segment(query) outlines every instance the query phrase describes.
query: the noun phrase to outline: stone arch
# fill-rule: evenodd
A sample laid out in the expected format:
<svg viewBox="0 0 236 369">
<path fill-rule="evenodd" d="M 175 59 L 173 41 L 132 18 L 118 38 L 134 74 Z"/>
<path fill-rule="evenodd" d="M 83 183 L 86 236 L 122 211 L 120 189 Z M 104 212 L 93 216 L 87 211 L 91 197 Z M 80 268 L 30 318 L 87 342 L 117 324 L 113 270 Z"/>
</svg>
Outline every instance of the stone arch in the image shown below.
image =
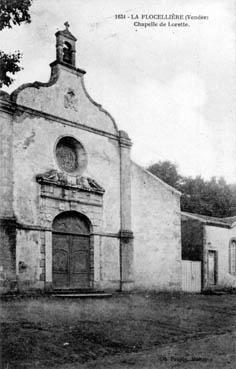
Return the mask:
<svg viewBox="0 0 236 369">
<path fill-rule="evenodd" d="M 52 224 L 52 228 L 53 232 L 63 232 L 68 233 L 83 234 L 90 234 L 92 231 L 92 225 L 90 220 L 87 216 L 82 213 L 75 211 L 66 211 L 59 213 L 54 219 Z M 70 222 L 67 221 L 70 219 Z"/>
</svg>

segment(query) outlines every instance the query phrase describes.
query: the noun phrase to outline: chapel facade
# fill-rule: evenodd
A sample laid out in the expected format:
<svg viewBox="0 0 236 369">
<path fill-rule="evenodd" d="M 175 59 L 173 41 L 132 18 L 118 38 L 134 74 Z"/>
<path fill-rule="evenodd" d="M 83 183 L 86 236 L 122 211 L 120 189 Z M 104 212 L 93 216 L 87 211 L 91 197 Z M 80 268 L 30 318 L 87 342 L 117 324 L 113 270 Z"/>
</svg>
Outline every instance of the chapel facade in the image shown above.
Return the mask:
<svg viewBox="0 0 236 369">
<path fill-rule="evenodd" d="M 22 85 L 10 95 L 1 90 L 0 97 L 0 166 L 1 170 L 0 183 L 0 291 L 36 289 L 130 290 L 135 289 L 181 289 L 181 240 L 180 217 L 180 193 L 133 162 L 130 157 L 132 143 L 127 133 L 119 130 L 112 116 L 91 98 L 85 88 L 84 81 L 85 71 L 76 67 L 76 39 L 67 28 L 56 33 L 56 60 L 50 64 L 51 76 L 48 83 L 35 82 Z"/>
</svg>

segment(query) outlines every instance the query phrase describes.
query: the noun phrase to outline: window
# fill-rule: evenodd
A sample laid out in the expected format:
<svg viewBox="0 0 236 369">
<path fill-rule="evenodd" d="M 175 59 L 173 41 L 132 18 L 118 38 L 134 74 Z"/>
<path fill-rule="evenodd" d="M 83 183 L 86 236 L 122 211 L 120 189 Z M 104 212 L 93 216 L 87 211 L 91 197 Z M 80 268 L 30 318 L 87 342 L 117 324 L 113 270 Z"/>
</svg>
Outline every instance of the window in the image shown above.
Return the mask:
<svg viewBox="0 0 236 369">
<path fill-rule="evenodd" d="M 55 152 L 56 156 L 57 163 L 60 169 L 70 174 L 81 175 L 85 169 L 87 165 L 87 156 L 85 150 L 80 142 L 75 139 L 71 137 L 66 136 L 61 138 L 57 143 Z"/>
<path fill-rule="evenodd" d="M 236 275 L 236 240 L 231 240 L 229 247 L 229 273 L 235 275 Z"/>
<path fill-rule="evenodd" d="M 75 172 L 78 166 L 78 162 L 77 153 L 75 147 L 66 142 L 59 142 L 56 149 L 56 155 L 58 163 L 60 167 L 60 168 L 69 173 L 71 172 Z"/>
<path fill-rule="evenodd" d="M 72 64 L 72 50 L 71 46 L 69 42 L 65 42 L 63 46 L 63 61 L 69 64 Z"/>
</svg>

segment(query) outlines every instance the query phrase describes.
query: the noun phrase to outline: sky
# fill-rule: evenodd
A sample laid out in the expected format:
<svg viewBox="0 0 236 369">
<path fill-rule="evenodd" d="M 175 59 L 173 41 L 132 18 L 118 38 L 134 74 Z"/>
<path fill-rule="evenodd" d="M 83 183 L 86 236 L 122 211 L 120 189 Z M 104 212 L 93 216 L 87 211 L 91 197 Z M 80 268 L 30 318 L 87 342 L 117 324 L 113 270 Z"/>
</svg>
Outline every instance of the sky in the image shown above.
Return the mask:
<svg viewBox="0 0 236 369">
<path fill-rule="evenodd" d="M 77 67 L 86 70 L 85 81 L 86 87 L 91 97 L 111 113 L 120 129 L 127 131 L 133 142 L 131 157 L 141 165 L 146 166 L 159 161 L 169 160 L 177 165 L 180 173 L 187 176 L 202 175 L 206 180 L 213 176 L 224 176 L 229 183 L 236 183 L 236 26 L 236 0 L 68 0 L 34 0 L 30 9 L 31 23 L 3 30 L 0 34 L 0 49 L 9 52 L 20 50 L 23 54 L 22 62 L 23 70 L 15 75 L 15 82 L 8 88 L 3 89 L 9 93 L 23 83 L 38 81 L 47 82 L 50 75 L 49 63 L 55 60 L 55 31 L 64 28 L 64 22 L 69 21 L 70 30 L 77 38 Z M 168 26 L 168 20 L 154 19 L 149 18 L 161 14 L 175 14 L 184 16 L 184 20 L 171 20 L 170 23 L 185 22 L 188 26 Z M 133 23 L 137 21 L 143 23 L 157 22 L 158 26 L 144 27 Z M 207 19 L 186 19 L 185 16 L 200 16 Z M 117 14 L 122 14 L 124 19 L 116 19 Z M 160 22 L 165 22 L 167 26 L 160 26 Z"/>
</svg>

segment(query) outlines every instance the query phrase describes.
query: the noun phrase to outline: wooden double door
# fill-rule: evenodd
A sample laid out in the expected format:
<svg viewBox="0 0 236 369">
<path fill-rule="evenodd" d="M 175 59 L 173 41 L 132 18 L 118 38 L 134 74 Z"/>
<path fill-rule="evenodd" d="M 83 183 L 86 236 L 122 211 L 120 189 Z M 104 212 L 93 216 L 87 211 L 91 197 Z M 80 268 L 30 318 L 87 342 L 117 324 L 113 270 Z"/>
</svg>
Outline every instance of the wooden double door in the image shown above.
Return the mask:
<svg viewBox="0 0 236 369">
<path fill-rule="evenodd" d="M 71 289 L 78 288 L 88 288 L 90 284 L 90 243 L 89 226 L 83 218 L 72 212 L 63 213 L 63 214 L 55 220 L 53 226 L 52 249 L 52 265 L 53 287 L 56 288 L 67 288 Z"/>
</svg>

